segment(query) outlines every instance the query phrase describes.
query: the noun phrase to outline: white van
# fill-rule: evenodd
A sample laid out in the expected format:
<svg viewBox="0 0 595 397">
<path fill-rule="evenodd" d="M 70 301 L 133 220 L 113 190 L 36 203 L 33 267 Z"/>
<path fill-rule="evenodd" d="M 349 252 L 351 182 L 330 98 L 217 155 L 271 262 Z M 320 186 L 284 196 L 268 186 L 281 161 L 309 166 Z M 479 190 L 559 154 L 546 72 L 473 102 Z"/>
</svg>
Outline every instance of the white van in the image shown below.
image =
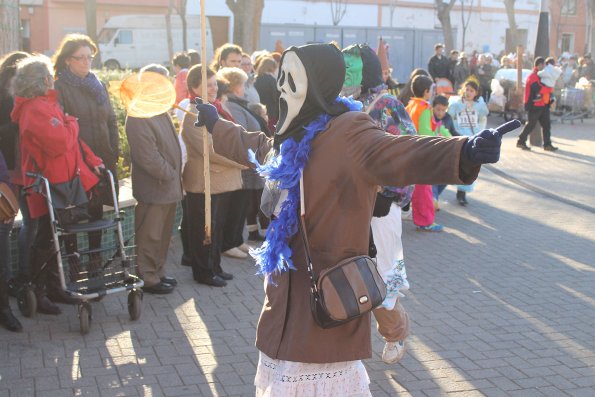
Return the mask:
<svg viewBox="0 0 595 397">
<path fill-rule="evenodd" d="M 109 69 L 126 68 L 136 69 L 151 63 L 157 63 L 165 65 L 170 65 L 167 41 L 166 20 L 166 15 L 148 15 L 121 15 L 111 17 L 105 24 L 99 34 L 98 41 L 102 61 L 104 66 Z M 200 24 L 200 16 L 187 16 L 187 43 L 188 49 L 194 49 L 201 53 Z M 173 53 L 183 51 L 183 45 L 182 24 L 179 15 L 171 14 L 171 23 L 173 46 Z M 211 30 L 207 18 L 207 42 L 206 47 L 208 59 L 212 58 L 213 46 Z"/>
</svg>

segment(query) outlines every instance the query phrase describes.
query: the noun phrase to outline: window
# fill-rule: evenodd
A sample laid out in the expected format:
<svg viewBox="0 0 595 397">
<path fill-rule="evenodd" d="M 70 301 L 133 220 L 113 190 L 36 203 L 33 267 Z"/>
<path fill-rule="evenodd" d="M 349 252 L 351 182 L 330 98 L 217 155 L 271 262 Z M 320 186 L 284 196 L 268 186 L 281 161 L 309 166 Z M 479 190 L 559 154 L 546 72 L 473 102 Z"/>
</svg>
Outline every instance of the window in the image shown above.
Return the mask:
<svg viewBox="0 0 595 397">
<path fill-rule="evenodd" d="M 572 33 L 562 33 L 561 37 L 560 46 L 561 51 L 564 52 L 574 53 L 574 34 Z"/>
<path fill-rule="evenodd" d="M 133 38 L 132 31 L 130 30 L 120 30 L 116 39 L 117 44 L 132 44 L 133 42 Z"/>
<path fill-rule="evenodd" d="M 577 11 L 577 1 L 575 0 L 563 0 L 561 10 L 561 14 L 566 16 L 571 15 L 576 15 Z"/>
</svg>

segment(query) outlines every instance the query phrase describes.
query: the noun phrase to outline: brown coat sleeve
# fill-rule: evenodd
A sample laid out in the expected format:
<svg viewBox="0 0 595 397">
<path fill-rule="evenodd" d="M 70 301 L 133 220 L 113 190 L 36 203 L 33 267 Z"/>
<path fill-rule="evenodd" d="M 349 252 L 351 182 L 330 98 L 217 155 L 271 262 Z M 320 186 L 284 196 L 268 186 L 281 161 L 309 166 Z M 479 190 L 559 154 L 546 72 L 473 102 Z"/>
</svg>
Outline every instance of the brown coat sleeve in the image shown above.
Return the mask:
<svg viewBox="0 0 595 397">
<path fill-rule="evenodd" d="M 341 117 L 334 122 L 347 124 L 343 126 L 336 126 L 344 131 L 348 142 L 346 155 L 354 161 L 356 170 L 361 172 L 367 181 L 376 185 L 402 186 L 412 184 L 469 184 L 476 179 L 481 167 L 467 164 L 460 164 L 461 152 L 467 137 L 458 137 L 450 138 L 419 136 L 394 136 L 386 133 L 372 124 L 370 117 L 362 113 L 358 113 L 345 118 Z"/>
<path fill-rule="evenodd" d="M 203 127 L 196 127 L 194 123 L 196 119 L 195 117 L 186 117 L 185 115 L 182 124 L 181 134 L 184 142 L 188 148 L 188 153 L 195 153 L 201 156 L 204 156 L 203 136 Z M 215 152 L 213 148 L 213 140 L 211 134 L 209 134 L 209 142 L 210 148 L 209 163 L 234 168 L 245 169 L 245 167 Z"/>
<path fill-rule="evenodd" d="M 225 120 L 219 119 L 216 123 L 212 134 L 213 140 L 213 145 L 215 152 L 229 159 L 252 168 L 256 167 L 248 160 L 248 149 L 252 149 L 255 153 L 258 160 L 262 165 L 273 144 L 273 139 L 267 137 L 265 133 L 261 132 L 248 132 L 241 126 Z"/>
</svg>

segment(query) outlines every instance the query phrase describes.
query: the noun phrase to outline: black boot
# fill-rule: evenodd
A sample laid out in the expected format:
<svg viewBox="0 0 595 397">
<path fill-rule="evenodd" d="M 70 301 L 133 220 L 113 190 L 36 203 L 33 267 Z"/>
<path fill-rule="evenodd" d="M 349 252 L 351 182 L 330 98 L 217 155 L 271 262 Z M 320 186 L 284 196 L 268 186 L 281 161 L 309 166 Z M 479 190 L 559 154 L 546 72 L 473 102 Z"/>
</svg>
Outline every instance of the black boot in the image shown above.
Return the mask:
<svg viewBox="0 0 595 397">
<path fill-rule="evenodd" d="M 10 308 L 9 304 L 9 300 L 8 289 L 5 281 L 4 280 L 0 282 L 0 325 L 10 331 L 14 332 L 18 332 L 22 331 L 22 326 L 18 320 L 14 316 Z"/>
<path fill-rule="evenodd" d="M 10 307 L 0 310 L 0 324 L 6 329 L 13 332 L 22 332 L 22 325 L 18 320 L 13 314 Z"/>
<path fill-rule="evenodd" d="M 261 236 L 258 230 L 254 230 L 256 231 L 250 231 L 248 236 L 248 240 L 260 242 L 265 241 L 265 237 Z"/>
<path fill-rule="evenodd" d="M 456 196 L 457 200 L 460 205 L 464 206 L 468 204 L 468 202 L 466 199 L 466 192 L 458 190 Z"/>
</svg>

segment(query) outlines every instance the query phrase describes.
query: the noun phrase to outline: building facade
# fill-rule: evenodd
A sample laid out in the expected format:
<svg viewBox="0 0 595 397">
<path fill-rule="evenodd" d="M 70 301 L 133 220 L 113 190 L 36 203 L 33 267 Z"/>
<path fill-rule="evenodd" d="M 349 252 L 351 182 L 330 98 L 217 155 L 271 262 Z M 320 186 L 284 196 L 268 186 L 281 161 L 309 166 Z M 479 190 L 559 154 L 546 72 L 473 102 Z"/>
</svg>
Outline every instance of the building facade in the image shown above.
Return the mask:
<svg viewBox="0 0 595 397">
<path fill-rule="evenodd" d="M 434 0 L 345 0 L 332 2 L 328 0 L 266 0 L 261 24 L 285 24 L 321 27 L 397 28 L 441 31 L 440 23 L 437 19 Z M 85 11 L 85 0 L 21 0 L 21 18 L 24 49 L 45 53 L 52 53 L 65 33 L 86 32 Z M 455 32 L 454 45 L 458 50 L 499 53 L 505 49 L 508 23 L 504 2 L 500 0 L 458 0 L 451 12 L 452 25 Z M 550 34 L 552 55 L 558 55 L 564 51 L 581 54 L 592 50 L 592 0 L 550 0 Z M 98 31 L 111 16 L 129 14 L 166 14 L 170 0 L 96 0 L 96 14 Z M 517 26 L 530 53 L 535 46 L 540 0 L 518 0 L 514 8 Z M 232 35 L 233 15 L 223 0 L 207 0 L 206 11 L 210 18 L 216 45 L 227 41 Z M 190 0 L 188 4 L 188 14 L 199 14 L 199 2 Z"/>
</svg>

